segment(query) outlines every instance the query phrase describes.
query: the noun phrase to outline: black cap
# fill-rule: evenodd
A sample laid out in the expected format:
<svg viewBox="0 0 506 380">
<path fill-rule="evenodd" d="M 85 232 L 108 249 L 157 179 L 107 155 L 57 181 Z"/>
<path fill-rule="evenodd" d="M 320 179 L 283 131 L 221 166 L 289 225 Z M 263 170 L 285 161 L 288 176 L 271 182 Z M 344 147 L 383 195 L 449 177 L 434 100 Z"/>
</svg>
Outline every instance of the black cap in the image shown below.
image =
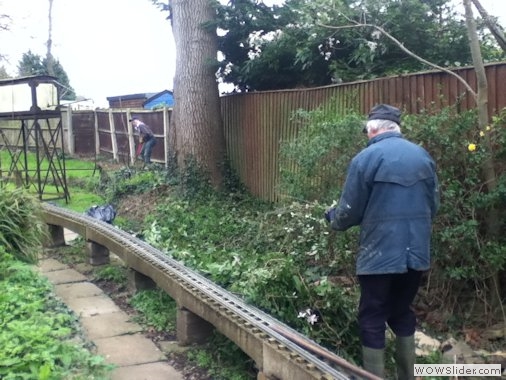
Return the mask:
<svg viewBox="0 0 506 380">
<path fill-rule="evenodd" d="M 401 111 L 397 108 L 393 106 L 385 104 L 380 104 L 373 107 L 369 113 L 368 120 L 375 120 L 379 119 L 392 121 L 400 125 Z"/>
</svg>

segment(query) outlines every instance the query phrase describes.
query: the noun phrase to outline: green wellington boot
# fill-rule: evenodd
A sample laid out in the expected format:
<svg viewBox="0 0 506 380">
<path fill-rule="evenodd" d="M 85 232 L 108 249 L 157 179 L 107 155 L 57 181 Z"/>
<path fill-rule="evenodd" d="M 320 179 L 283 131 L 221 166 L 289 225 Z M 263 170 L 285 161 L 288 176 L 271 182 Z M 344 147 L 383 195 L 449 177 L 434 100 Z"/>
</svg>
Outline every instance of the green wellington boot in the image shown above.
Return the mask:
<svg viewBox="0 0 506 380">
<path fill-rule="evenodd" d="M 376 349 L 363 346 L 362 349 L 363 361 L 363 365 L 364 369 L 379 377 L 384 378 L 384 355 L 385 349 Z"/>
<path fill-rule="evenodd" d="M 396 349 L 395 356 L 397 371 L 397 380 L 414 380 L 414 367 L 416 355 L 415 354 L 415 342 L 414 335 L 406 337 L 396 337 L 395 348 Z"/>
</svg>

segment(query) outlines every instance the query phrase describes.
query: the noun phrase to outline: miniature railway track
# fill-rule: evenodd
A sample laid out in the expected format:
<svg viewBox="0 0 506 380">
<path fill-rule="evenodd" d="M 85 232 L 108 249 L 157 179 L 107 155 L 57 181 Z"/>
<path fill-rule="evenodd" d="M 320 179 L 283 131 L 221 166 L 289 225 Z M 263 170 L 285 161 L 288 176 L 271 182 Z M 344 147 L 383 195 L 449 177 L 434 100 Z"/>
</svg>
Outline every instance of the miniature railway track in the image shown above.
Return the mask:
<svg viewBox="0 0 506 380">
<path fill-rule="evenodd" d="M 373 375 L 337 356 L 273 317 L 246 303 L 238 297 L 215 284 L 211 281 L 134 236 L 109 224 L 75 212 L 49 204 L 43 204 L 45 222 L 52 227 L 67 228 L 82 236 L 86 241 L 101 245 L 120 257 L 128 267 L 151 279 L 162 289 L 175 299 L 179 307 L 188 310 L 209 323 L 234 342 L 255 361 L 264 379 L 300 380 L 317 379 L 379 379 Z"/>
</svg>

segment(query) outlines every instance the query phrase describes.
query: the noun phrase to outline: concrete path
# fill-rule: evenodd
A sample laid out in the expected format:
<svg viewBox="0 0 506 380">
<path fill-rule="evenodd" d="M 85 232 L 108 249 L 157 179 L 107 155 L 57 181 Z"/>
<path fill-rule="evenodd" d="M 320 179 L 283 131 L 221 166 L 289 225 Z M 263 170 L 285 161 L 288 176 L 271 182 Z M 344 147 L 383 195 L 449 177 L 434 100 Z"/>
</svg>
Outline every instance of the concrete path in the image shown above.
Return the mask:
<svg viewBox="0 0 506 380">
<path fill-rule="evenodd" d="M 53 259 L 44 259 L 39 262 L 38 270 L 54 284 L 56 293 L 71 310 L 79 316 L 83 329 L 87 333 L 87 338 L 96 345 L 96 354 L 103 356 L 108 363 L 114 364 L 118 367 L 112 372 L 111 380 L 183 380 L 183 375 L 167 363 L 166 356 L 151 340 L 143 335 L 141 326 L 129 320 L 129 316 L 118 307 L 100 288 L 89 282 L 85 276 L 64 264 Z M 75 236 L 69 231 L 65 233 L 66 241 L 70 240 Z"/>
</svg>

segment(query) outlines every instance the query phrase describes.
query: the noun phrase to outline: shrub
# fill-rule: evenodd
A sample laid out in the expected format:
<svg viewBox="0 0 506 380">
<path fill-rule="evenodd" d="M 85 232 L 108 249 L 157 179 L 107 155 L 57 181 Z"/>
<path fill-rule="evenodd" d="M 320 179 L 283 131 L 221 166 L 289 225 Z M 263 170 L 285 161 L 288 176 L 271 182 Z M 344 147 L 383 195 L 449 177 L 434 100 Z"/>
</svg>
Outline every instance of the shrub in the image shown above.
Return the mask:
<svg viewBox="0 0 506 380">
<path fill-rule="evenodd" d="M 492 298 L 499 293 L 499 300 L 505 295 L 497 282 L 491 287 L 489 279 L 506 269 L 506 238 L 496 231 L 503 231 L 506 225 L 506 110 L 493 119 L 493 123 L 484 130 L 479 131 L 475 111 L 459 112 L 452 106 L 436 112 L 425 111 L 418 115 L 404 115 L 402 130 L 408 139 L 425 147 L 437 162 L 441 196 L 441 207 L 434 224 L 433 245 L 433 268 L 431 272 L 431 282 L 427 285 L 431 300 L 427 300 L 431 306 L 451 308 L 459 303 L 463 305 L 460 316 L 464 317 L 464 309 L 469 308 L 468 294 L 473 291 L 477 298 L 482 300 L 486 311 L 492 303 Z M 283 145 L 282 151 L 281 187 L 287 195 L 303 200 L 319 199 L 328 204 L 338 197 L 350 159 L 365 146 L 365 141 L 359 138 L 358 127 L 360 118 L 354 114 L 343 116 L 324 112 L 323 108 L 310 112 L 302 111 L 298 113 L 305 123 L 296 139 Z M 484 175 L 484 167 L 489 162 L 496 173 L 497 186 L 491 190 L 487 188 Z M 490 212 L 495 213 L 495 225 L 490 225 Z M 485 143 L 486 138 L 491 140 L 490 146 Z"/>
<path fill-rule="evenodd" d="M 4 187 L 0 201 L 0 229 L 0 243 L 18 259 L 26 262 L 33 263 L 37 261 L 38 255 L 42 242 L 47 236 L 47 226 L 43 221 L 41 215 L 41 206 L 39 201 L 32 195 L 23 189 L 18 189 L 10 190 Z"/>
<path fill-rule="evenodd" d="M 347 165 L 351 158 L 366 141 L 362 132 L 363 116 L 356 113 L 350 113 L 344 116 L 334 113 L 328 113 L 324 107 L 311 111 L 298 110 L 295 115 L 299 125 L 299 131 L 297 136 L 294 140 L 282 142 L 280 150 L 280 180 L 279 191 L 282 197 L 299 200 L 318 200 L 329 203 L 339 195 L 338 191 L 345 178 Z"/>
</svg>

